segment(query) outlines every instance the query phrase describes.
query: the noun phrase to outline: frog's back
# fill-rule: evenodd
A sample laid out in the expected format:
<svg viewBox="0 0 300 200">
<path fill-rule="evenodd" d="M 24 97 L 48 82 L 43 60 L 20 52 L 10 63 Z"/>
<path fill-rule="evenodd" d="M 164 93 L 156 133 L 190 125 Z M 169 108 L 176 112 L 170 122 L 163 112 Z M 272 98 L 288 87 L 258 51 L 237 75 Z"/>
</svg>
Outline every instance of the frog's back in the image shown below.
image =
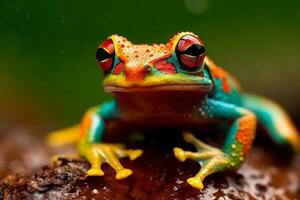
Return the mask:
<svg viewBox="0 0 300 200">
<path fill-rule="evenodd" d="M 231 75 L 231 74 L 227 72 L 222 68 L 218 66 L 211 60 L 207 57 L 206 56 L 205 61 L 206 66 L 210 72 L 212 78 L 214 83 L 214 87 L 210 94 L 211 97 L 217 100 L 221 100 L 227 102 L 233 103 L 239 105 L 241 104 L 241 88 L 239 83 L 236 78 Z"/>
</svg>

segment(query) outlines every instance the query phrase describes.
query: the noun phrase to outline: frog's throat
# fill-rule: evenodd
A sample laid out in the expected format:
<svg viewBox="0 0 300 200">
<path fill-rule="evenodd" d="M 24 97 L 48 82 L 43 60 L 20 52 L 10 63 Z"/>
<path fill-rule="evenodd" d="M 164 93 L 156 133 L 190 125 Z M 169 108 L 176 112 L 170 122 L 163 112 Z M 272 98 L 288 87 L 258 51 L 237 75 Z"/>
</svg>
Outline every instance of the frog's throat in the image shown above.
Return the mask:
<svg viewBox="0 0 300 200">
<path fill-rule="evenodd" d="M 111 92 L 109 93 L 118 92 L 129 92 L 127 93 L 134 92 L 143 92 L 162 91 L 183 91 L 208 92 L 212 90 L 212 85 L 210 84 L 164 84 L 160 85 L 148 85 L 144 86 L 138 85 L 125 86 L 109 85 L 104 85 L 104 88 L 106 92 Z"/>
</svg>

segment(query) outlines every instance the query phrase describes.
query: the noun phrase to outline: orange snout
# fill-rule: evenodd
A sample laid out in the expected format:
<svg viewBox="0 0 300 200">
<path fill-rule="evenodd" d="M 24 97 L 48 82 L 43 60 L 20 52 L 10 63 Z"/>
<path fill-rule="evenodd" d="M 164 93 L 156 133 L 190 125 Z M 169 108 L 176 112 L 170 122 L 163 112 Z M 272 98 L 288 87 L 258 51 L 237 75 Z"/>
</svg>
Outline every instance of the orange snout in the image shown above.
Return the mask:
<svg viewBox="0 0 300 200">
<path fill-rule="evenodd" d="M 129 81 L 143 81 L 145 77 L 146 71 L 146 67 L 143 65 L 140 65 L 136 66 L 125 66 L 124 71 L 126 78 Z"/>
</svg>

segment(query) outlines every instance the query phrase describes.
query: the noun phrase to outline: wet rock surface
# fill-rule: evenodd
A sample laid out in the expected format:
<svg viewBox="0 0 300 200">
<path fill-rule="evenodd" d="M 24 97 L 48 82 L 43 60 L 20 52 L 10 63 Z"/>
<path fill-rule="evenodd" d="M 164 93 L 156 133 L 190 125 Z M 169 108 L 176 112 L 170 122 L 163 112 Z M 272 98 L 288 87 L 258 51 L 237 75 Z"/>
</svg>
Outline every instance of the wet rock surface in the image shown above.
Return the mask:
<svg viewBox="0 0 300 200">
<path fill-rule="evenodd" d="M 129 178 L 119 181 L 115 179 L 115 173 L 107 164 L 103 165 L 105 177 L 91 177 L 84 179 L 84 175 L 90 165 L 83 159 L 74 160 L 66 159 L 61 159 L 56 163 L 45 165 L 50 156 L 57 151 L 47 147 L 43 141 L 18 130 L 13 134 L 9 134 L 0 141 L 0 159 L 2 163 L 0 169 L 2 179 L 0 185 L 0 199 L 125 199 L 206 199 L 218 199 L 222 200 L 233 199 L 300 199 L 300 156 L 289 156 L 269 144 L 255 145 L 243 166 L 236 172 L 225 172 L 216 174 L 209 177 L 204 182 L 205 188 L 201 191 L 193 188 L 186 183 L 186 179 L 194 175 L 199 169 L 198 163 L 192 161 L 180 162 L 176 160 L 171 151 L 174 146 L 173 141 L 168 143 L 166 139 L 157 140 L 157 137 L 142 144 L 144 151 L 144 155 L 133 162 L 126 158 L 120 160 L 124 166 L 133 170 L 133 174 Z M 63 153 L 69 149 L 60 149 Z M 70 146 L 69 150 L 75 149 Z"/>
</svg>

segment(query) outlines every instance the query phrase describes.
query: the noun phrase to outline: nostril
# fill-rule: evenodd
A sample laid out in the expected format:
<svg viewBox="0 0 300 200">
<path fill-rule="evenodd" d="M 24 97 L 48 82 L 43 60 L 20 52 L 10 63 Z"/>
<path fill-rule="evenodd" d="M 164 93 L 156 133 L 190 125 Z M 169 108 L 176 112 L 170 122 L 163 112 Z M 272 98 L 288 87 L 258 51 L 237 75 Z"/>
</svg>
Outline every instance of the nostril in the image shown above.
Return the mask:
<svg viewBox="0 0 300 200">
<path fill-rule="evenodd" d="M 151 71 L 151 66 L 147 64 L 144 66 L 145 70 L 145 74 L 149 74 Z"/>
</svg>

